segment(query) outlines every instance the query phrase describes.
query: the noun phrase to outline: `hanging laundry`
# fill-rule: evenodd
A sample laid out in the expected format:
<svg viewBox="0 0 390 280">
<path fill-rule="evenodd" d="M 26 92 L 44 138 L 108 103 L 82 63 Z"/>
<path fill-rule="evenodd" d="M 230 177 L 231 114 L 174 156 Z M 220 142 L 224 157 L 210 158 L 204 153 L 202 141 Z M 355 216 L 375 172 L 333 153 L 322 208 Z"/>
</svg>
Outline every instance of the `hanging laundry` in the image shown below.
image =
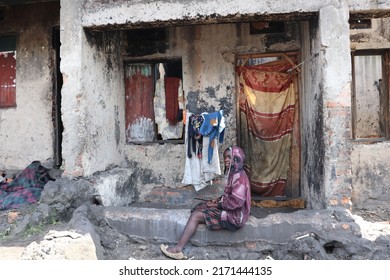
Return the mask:
<svg viewBox="0 0 390 280">
<path fill-rule="evenodd" d="M 200 127 L 203 122 L 203 116 L 201 115 L 191 114 L 190 112 L 186 112 L 186 130 L 185 145 L 187 154 L 186 158 L 184 174 L 182 183 L 187 184 L 192 184 L 197 192 L 211 183 L 214 178 L 221 175 L 220 161 L 218 153 L 214 153 L 211 162 L 208 162 L 209 155 L 208 154 L 208 150 L 203 151 L 202 146 L 209 146 L 210 139 L 208 136 L 204 137 L 199 131 Z M 218 145 L 214 148 L 218 149 Z"/>
<path fill-rule="evenodd" d="M 183 128 L 184 124 L 180 121 L 176 121 L 173 125 L 167 120 L 175 116 L 167 116 L 167 108 L 171 105 L 166 104 L 165 71 L 164 67 L 161 62 L 159 65 L 159 77 L 156 81 L 155 86 L 154 109 L 155 118 L 155 122 L 157 125 L 157 133 L 161 136 L 161 140 L 172 139 L 178 139 L 182 138 L 183 134 Z M 178 106 L 179 110 L 183 108 L 183 103 L 182 84 L 179 78 L 178 84 L 178 88 L 176 88 L 176 96 L 172 93 L 174 99 L 178 101 Z"/>
<path fill-rule="evenodd" d="M 202 158 L 203 139 L 203 135 L 200 132 L 200 127 L 202 126 L 203 120 L 204 120 L 202 115 L 191 114 L 188 119 L 188 128 L 187 132 L 188 136 L 188 141 L 189 143 L 187 149 L 187 155 L 190 159 L 191 158 L 193 153 L 195 153 L 198 158 Z"/>
<path fill-rule="evenodd" d="M 178 91 L 179 91 L 181 80 L 180 78 L 172 77 L 165 77 L 165 91 L 166 113 L 166 119 L 168 120 L 169 124 L 174 125 L 178 122 L 177 118 L 179 107 Z"/>
<path fill-rule="evenodd" d="M 202 114 L 204 120 L 200 128 L 200 133 L 204 136 L 208 136 L 210 139 L 208 147 L 208 163 L 211 163 L 214 149 L 217 147 L 218 142 L 223 143 L 224 138 L 225 124 L 225 120 L 223 116 L 223 110 L 212 113 L 206 113 Z"/>
</svg>

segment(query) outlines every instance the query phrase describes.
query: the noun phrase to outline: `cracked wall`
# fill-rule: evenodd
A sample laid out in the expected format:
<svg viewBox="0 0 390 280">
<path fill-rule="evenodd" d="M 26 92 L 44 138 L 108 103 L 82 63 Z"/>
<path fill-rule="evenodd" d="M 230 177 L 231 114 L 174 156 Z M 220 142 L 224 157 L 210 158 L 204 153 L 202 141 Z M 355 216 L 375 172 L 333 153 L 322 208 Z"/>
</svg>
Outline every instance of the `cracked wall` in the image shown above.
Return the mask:
<svg viewBox="0 0 390 280">
<path fill-rule="evenodd" d="M 0 109 L 0 169 L 23 169 L 34 160 L 47 161 L 53 159 L 54 154 L 53 141 L 53 122 L 52 118 L 53 102 L 53 83 L 52 78 L 54 74 L 54 51 L 52 47 L 52 27 L 59 24 L 59 3 L 47 3 L 45 4 L 36 4 L 8 7 L 4 9 L 4 18 L 0 23 L 0 34 L 15 34 L 17 38 L 16 49 L 16 107 Z"/>
</svg>

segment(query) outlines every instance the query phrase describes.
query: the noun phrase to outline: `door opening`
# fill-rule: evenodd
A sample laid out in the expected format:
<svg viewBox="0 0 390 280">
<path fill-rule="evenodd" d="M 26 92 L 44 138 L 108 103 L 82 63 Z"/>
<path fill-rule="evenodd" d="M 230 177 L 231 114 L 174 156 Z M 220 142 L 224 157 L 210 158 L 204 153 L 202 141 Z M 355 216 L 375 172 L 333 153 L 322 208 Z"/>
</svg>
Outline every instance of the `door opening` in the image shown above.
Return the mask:
<svg viewBox="0 0 390 280">
<path fill-rule="evenodd" d="M 237 58 L 236 76 L 237 84 L 237 142 L 244 150 L 246 154 L 246 170 L 251 183 L 252 197 L 287 198 L 300 197 L 300 149 L 298 81 L 297 53 L 278 53 L 276 54 L 262 54 L 241 56 Z"/>
<path fill-rule="evenodd" d="M 56 168 L 60 168 L 62 164 L 62 141 L 63 125 L 61 115 L 61 90 L 63 83 L 63 79 L 62 74 L 60 70 L 60 60 L 61 62 L 60 53 L 60 48 L 61 44 L 60 39 L 60 32 L 59 27 L 54 27 L 52 31 L 52 45 L 55 52 L 55 59 L 54 57 L 55 64 L 53 92 L 53 113 L 54 135 L 54 155 L 55 159 L 54 166 Z"/>
</svg>

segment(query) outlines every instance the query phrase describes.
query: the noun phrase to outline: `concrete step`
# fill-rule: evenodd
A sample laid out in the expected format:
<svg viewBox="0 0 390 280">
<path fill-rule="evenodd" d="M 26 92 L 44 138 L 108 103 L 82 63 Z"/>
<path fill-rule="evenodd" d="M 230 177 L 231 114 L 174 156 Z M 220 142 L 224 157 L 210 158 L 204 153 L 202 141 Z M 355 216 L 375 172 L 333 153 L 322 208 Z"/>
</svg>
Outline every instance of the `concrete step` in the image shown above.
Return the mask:
<svg viewBox="0 0 390 280">
<path fill-rule="evenodd" d="M 312 233 L 319 235 L 331 235 L 340 240 L 347 240 L 361 235 L 359 226 L 353 219 L 346 210 L 342 209 L 308 210 L 301 210 L 291 211 L 287 213 L 279 212 L 276 211 L 262 218 L 257 218 L 252 215 L 246 225 L 237 231 L 233 232 L 223 230 L 219 231 L 208 230 L 205 225 L 200 225 L 191 240 L 192 244 L 197 246 L 220 245 L 228 245 L 233 243 L 266 241 L 266 242 L 282 244 L 287 242 L 292 238 L 298 238 L 307 234 Z M 181 235 L 190 214 L 190 209 L 185 209 L 181 208 L 175 209 L 144 207 L 105 207 L 103 214 L 110 225 L 116 228 L 121 232 L 130 236 L 155 242 L 170 243 L 176 243 Z"/>
</svg>

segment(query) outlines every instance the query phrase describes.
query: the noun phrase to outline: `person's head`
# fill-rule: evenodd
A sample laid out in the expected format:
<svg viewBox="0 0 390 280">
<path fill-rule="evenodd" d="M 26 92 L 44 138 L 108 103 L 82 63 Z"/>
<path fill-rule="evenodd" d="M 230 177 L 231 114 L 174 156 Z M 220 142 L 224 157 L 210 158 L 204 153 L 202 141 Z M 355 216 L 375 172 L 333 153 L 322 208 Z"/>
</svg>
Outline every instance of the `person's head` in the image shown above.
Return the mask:
<svg viewBox="0 0 390 280">
<path fill-rule="evenodd" d="M 240 147 L 236 146 L 231 146 L 225 150 L 223 154 L 224 162 L 224 168 L 225 166 L 224 173 L 226 174 L 230 172 L 230 170 L 235 171 L 243 169 L 245 160 L 245 155 L 243 151 Z"/>
<path fill-rule="evenodd" d="M 224 174 L 227 174 L 229 172 L 231 164 L 231 156 L 232 158 L 231 153 L 232 155 L 231 151 L 231 147 L 230 147 L 226 149 L 225 150 L 223 154 L 224 168 Z"/>
</svg>

